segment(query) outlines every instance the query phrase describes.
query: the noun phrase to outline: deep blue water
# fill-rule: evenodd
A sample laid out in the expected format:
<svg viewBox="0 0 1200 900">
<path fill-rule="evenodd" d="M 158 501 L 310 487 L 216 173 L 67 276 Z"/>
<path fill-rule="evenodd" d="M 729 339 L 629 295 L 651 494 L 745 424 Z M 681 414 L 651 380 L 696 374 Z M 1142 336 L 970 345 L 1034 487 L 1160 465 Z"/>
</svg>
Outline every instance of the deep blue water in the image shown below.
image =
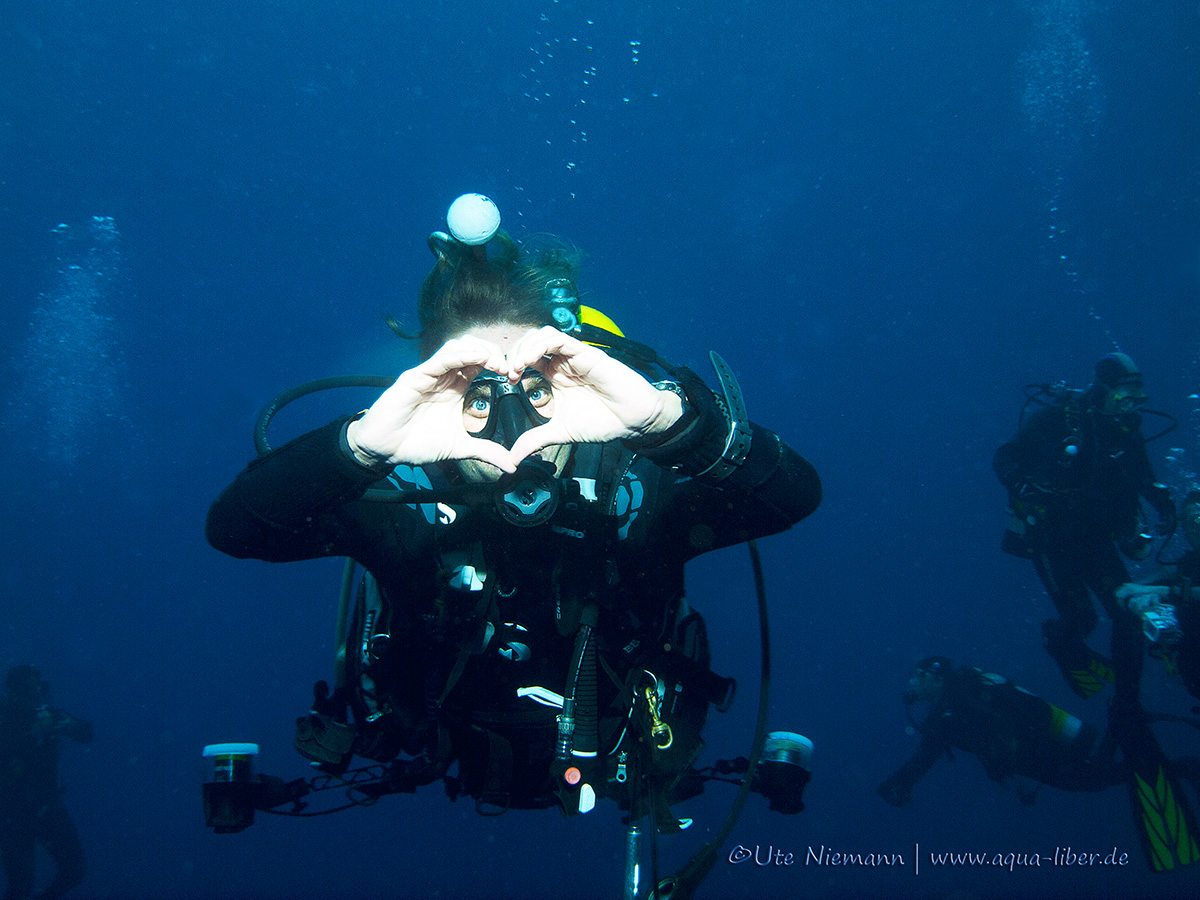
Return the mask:
<svg viewBox="0 0 1200 900">
<path fill-rule="evenodd" d="M 1050 605 L 1028 564 L 999 553 L 1005 498 L 990 469 L 991 453 L 1015 428 L 1023 384 L 1062 379 L 1083 386 L 1097 357 L 1120 347 L 1142 364 L 1154 405 L 1179 419 L 1180 429 L 1149 447 L 1160 475 L 1180 489 L 1196 474 L 1200 449 L 1200 13 L 1194 0 L 1139 4 L 1085 0 L 608 2 L 176 2 L 8 0 L 0 19 L 0 318 L 4 521 L 0 665 L 34 661 L 54 684 L 56 702 L 96 722 L 97 742 L 65 752 L 67 794 L 90 857 L 82 898 L 618 897 L 623 833 L 613 808 L 571 821 L 550 813 L 481 818 L 436 790 L 309 822 L 267 817 L 239 837 L 207 834 L 200 817 L 201 745 L 216 740 L 259 740 L 263 769 L 296 778 L 305 771 L 289 742 L 314 680 L 330 676 L 338 562 L 274 566 L 229 560 L 206 547 L 201 528 L 208 503 L 249 458 L 254 413 L 279 390 L 314 377 L 351 372 L 397 373 L 413 359 L 381 324 L 385 310 L 410 319 L 429 257 L 424 241 L 458 193 L 480 190 L 496 199 L 513 234 L 554 231 L 588 252 L 582 288 L 631 335 L 700 370 L 711 346 L 738 370 L 752 414 L 816 463 L 827 491 L 820 512 L 785 535 L 763 541 L 775 647 L 772 727 L 802 731 L 816 742 L 815 774 L 802 815 L 783 819 L 754 797 L 729 843 L 795 852 L 794 867 L 717 864 L 703 897 L 1196 897 L 1198 873 L 1150 874 L 1140 855 L 1125 792 L 1073 796 L 1044 789 L 1031 809 L 991 782 L 965 753 L 936 767 L 903 811 L 884 805 L 874 787 L 914 750 L 898 695 L 913 660 L 936 652 L 997 671 L 1100 726 L 1105 703 L 1074 699 L 1039 643 Z M 752 586 L 745 551 L 735 548 L 694 564 L 689 597 L 708 616 L 717 669 L 742 681 L 741 702 L 707 729 L 711 759 L 748 752 L 757 669 Z M 911 870 L 913 849 L 1052 854 L 1057 847 L 1130 853 L 1125 869 Z M 904 871 L 803 866 L 808 847 L 905 855 Z M 323 399 L 280 418 L 294 432 L 366 403 L 357 397 Z M 1186 714 L 1193 701 L 1151 665 L 1146 705 Z M 716 830 L 733 793 L 716 785 L 690 809 L 701 830 Z M 663 843 L 664 870 L 698 846 L 696 833 Z M 1196 732 L 1162 729 L 1169 752 L 1196 752 Z"/>
</svg>

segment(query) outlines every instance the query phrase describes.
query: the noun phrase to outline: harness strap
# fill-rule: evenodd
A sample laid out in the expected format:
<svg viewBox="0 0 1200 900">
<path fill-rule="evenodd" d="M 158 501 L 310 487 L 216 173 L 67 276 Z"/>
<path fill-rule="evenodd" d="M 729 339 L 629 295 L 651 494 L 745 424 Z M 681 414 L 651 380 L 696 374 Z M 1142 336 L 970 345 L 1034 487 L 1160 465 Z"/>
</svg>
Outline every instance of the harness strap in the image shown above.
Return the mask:
<svg viewBox="0 0 1200 900">
<path fill-rule="evenodd" d="M 483 783 L 476 799 L 476 810 L 478 814 L 486 816 L 500 815 L 509 808 L 511 801 L 511 791 L 513 776 L 513 752 L 511 744 L 507 739 L 489 729 L 480 729 L 486 744 L 486 751 L 487 760 Z"/>
<path fill-rule="evenodd" d="M 460 678 L 474 650 L 472 643 L 465 643 L 460 649 L 442 692 L 434 702 L 435 708 L 441 708 Z M 473 626 L 478 624 L 483 618 L 491 603 L 495 587 L 495 579 L 490 577 L 486 579 L 484 589 L 478 592 L 479 596 L 472 612 L 471 621 Z"/>
<path fill-rule="evenodd" d="M 734 678 L 719 675 L 708 667 L 694 660 L 685 657 L 676 662 L 681 665 L 689 687 L 695 689 L 697 693 L 720 712 L 727 711 L 732 702 L 738 684 Z"/>
</svg>

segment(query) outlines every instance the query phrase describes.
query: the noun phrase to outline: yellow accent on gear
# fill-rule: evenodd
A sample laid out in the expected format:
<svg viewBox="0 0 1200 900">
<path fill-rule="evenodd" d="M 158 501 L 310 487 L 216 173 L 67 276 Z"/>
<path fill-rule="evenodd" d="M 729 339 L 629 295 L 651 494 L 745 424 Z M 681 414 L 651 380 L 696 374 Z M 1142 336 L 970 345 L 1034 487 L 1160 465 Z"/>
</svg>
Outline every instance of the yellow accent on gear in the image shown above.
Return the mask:
<svg viewBox="0 0 1200 900">
<path fill-rule="evenodd" d="M 591 325 L 619 336 L 624 337 L 623 333 L 613 320 L 603 313 L 593 308 L 586 306 L 580 306 L 580 319 L 581 323 Z"/>
<path fill-rule="evenodd" d="M 1163 768 L 1159 766 L 1155 787 L 1151 787 L 1139 774 L 1135 773 L 1139 799 L 1143 808 L 1143 821 L 1153 856 L 1152 864 L 1157 871 L 1171 870 L 1177 865 L 1188 865 L 1200 861 L 1200 849 L 1188 831 L 1184 816 L 1174 797 L 1172 788 L 1165 776 Z"/>
<path fill-rule="evenodd" d="M 1080 690 L 1084 692 L 1085 697 L 1089 697 L 1104 687 L 1105 681 L 1099 680 L 1090 671 L 1073 669 L 1069 673 L 1072 678 L 1078 686 Z"/>
<path fill-rule="evenodd" d="M 1100 679 L 1110 683 L 1115 681 L 1115 670 L 1110 666 L 1106 665 L 1099 659 L 1093 658 L 1089 664 L 1089 670 Z"/>
</svg>

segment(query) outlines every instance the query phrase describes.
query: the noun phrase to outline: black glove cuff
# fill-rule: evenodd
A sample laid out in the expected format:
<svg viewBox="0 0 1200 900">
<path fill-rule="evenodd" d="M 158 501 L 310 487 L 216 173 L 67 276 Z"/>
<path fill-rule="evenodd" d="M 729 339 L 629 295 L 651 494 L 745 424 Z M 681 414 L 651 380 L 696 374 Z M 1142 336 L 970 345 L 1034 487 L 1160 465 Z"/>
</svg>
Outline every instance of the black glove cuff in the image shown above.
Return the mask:
<svg viewBox="0 0 1200 900">
<path fill-rule="evenodd" d="M 667 429 L 663 432 L 626 439 L 622 441 L 626 449 L 652 459 L 656 451 L 671 452 L 671 448 L 680 446 L 698 419 L 697 414 L 684 394 L 680 393 L 683 408 L 680 417 Z"/>
<path fill-rule="evenodd" d="M 664 433 L 644 438 L 632 438 L 622 441 L 623 446 L 665 468 L 673 469 L 690 476 L 696 475 L 710 467 L 722 454 L 728 429 L 728 422 L 713 393 L 701 379 L 685 367 L 672 371 L 684 393 L 684 414 Z"/>
<path fill-rule="evenodd" d="M 347 418 L 340 428 L 338 438 L 338 445 L 344 456 L 359 470 L 364 473 L 369 472 L 374 474 L 377 479 L 385 476 L 395 467 L 387 464 L 375 466 L 364 463 L 360 460 L 350 445 L 348 435 L 348 429 L 351 424 L 366 415 L 366 409 L 356 414 Z"/>
</svg>

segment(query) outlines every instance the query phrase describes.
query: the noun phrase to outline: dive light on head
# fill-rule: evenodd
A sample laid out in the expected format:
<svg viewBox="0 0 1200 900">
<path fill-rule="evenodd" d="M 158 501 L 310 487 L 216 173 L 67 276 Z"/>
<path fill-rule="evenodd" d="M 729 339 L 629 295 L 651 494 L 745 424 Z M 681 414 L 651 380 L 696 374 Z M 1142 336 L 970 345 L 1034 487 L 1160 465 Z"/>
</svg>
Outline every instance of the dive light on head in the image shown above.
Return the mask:
<svg viewBox="0 0 1200 900">
<path fill-rule="evenodd" d="M 470 246 L 476 246 L 484 244 L 494 236 L 499 228 L 501 219 L 498 207 L 489 197 L 476 193 L 468 193 L 457 198 L 450 206 L 447 215 L 447 226 L 452 237 L 461 243 Z"/>
</svg>

